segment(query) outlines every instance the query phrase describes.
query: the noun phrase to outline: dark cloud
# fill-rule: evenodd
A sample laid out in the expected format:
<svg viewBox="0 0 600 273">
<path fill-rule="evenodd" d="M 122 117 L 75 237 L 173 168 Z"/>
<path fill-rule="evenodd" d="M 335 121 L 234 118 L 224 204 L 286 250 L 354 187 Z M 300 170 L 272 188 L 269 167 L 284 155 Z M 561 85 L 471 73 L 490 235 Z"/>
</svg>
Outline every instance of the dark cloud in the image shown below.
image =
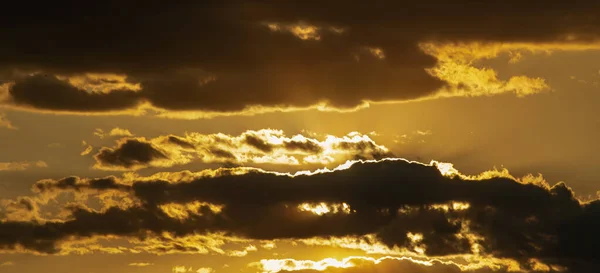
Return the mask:
<svg viewBox="0 0 600 273">
<path fill-rule="evenodd" d="M 483 247 L 483 253 L 517 260 L 526 267 L 529 260 L 533 258 L 549 263 L 585 269 L 597 267 L 600 258 L 595 250 L 600 241 L 597 231 L 600 227 L 600 201 L 581 204 L 565 184 L 558 184 L 551 188 L 535 184 L 526 184 L 507 178 L 500 177 L 477 180 L 442 176 L 436 167 L 402 161 L 385 160 L 375 163 L 358 163 L 348 170 L 305 176 L 289 177 L 254 170 L 242 175 L 223 174 L 183 183 L 164 180 L 134 182 L 119 186 L 122 191 L 131 192 L 142 204 L 128 208 L 113 208 L 99 212 L 80 208 L 74 209 L 72 219 L 62 223 L 47 223 L 43 224 L 4 222 L 0 225 L 4 248 L 13 248 L 17 245 L 43 252 L 54 250 L 58 242 L 71 236 L 84 237 L 104 235 L 136 236 L 148 231 L 157 235 L 167 231 L 181 236 L 194 233 L 222 231 L 228 234 L 258 239 L 300 238 L 373 234 L 390 246 L 413 247 L 407 232 L 423 234 L 426 255 L 443 255 L 471 253 L 471 244 L 465 236 L 456 236 L 467 231 L 484 239 L 475 241 Z M 161 205 L 176 203 L 183 204 L 196 201 L 225 205 L 220 213 L 203 206 L 184 221 L 170 218 L 160 209 Z M 309 202 L 347 203 L 353 212 L 317 215 L 298 209 L 297 205 Z M 72 182 L 73 177 L 66 180 L 44 181 L 42 186 L 35 186 L 41 192 L 54 188 L 64 189 L 68 185 L 75 190 L 82 190 L 86 183 Z M 445 210 L 436 209 L 433 204 L 449 204 L 453 202 L 464 202 L 471 205 L 468 209 L 449 208 Z M 103 187 L 114 190 L 118 181 L 99 183 Z M 98 183 L 91 180 L 88 187 L 102 188 Z"/>
<path fill-rule="evenodd" d="M 115 90 L 109 93 L 91 93 L 76 87 L 51 75 L 36 75 L 25 78 L 16 81 L 9 91 L 10 97 L 16 104 L 43 109 L 61 111 L 82 111 L 101 112 L 115 110 L 120 110 L 134 107 L 140 103 L 140 98 L 136 92 L 129 90 Z"/>
<path fill-rule="evenodd" d="M 337 107 L 353 107 L 365 100 L 381 101 L 414 99 L 431 94 L 445 83 L 428 74 L 424 69 L 435 65 L 436 60 L 419 49 L 418 43 L 429 41 L 452 42 L 537 42 L 586 43 L 598 38 L 600 24 L 596 18 L 600 8 L 594 1 L 503 1 L 474 3 L 470 1 L 380 1 L 376 4 L 344 1 L 283 1 L 275 2 L 230 0 L 214 2 L 185 1 L 174 4 L 148 0 L 142 5 L 117 1 L 104 1 L 100 4 L 55 2 L 31 6 L 13 2 L 10 6 L 11 13 L 0 19 L 4 42 L 0 52 L 0 70 L 41 71 L 48 74 L 71 75 L 85 73 L 119 73 L 128 75 L 130 81 L 141 83 L 142 90 L 136 95 L 122 92 L 91 96 L 52 80 L 25 79 L 12 88 L 13 103 L 49 110 L 102 111 L 134 107 L 140 100 L 147 101 L 158 107 L 172 110 L 239 111 L 253 105 L 276 106 L 308 106 L 324 100 Z M 92 84 L 116 83 L 110 80 L 93 80 Z"/>
<path fill-rule="evenodd" d="M 169 136 L 168 137 L 168 142 L 172 143 L 181 147 L 184 148 L 193 150 L 197 148 L 194 145 L 183 138 L 172 135 L 171 135 Z"/>
<path fill-rule="evenodd" d="M 248 135 L 245 135 L 245 142 L 249 145 L 261 151 L 268 153 L 272 151 L 273 149 L 272 145 L 267 142 L 259 137 L 250 134 L 246 134 Z"/>
<path fill-rule="evenodd" d="M 319 144 L 314 141 L 298 141 L 292 140 L 284 143 L 285 148 L 289 150 L 298 150 L 307 152 L 312 153 L 319 153 L 323 151 L 323 149 Z"/>
<path fill-rule="evenodd" d="M 234 160 L 237 158 L 231 152 L 221 149 L 217 148 L 213 148 L 208 151 L 213 155 L 213 156 L 223 158 L 229 160 Z"/>
<path fill-rule="evenodd" d="M 53 180 L 41 180 L 36 183 L 33 188 L 34 192 L 41 192 L 58 191 L 71 190 L 80 191 L 85 189 L 106 190 L 114 189 L 115 190 L 126 190 L 129 188 L 127 186 L 117 183 L 115 177 L 109 177 L 103 178 L 82 180 L 78 177 L 72 176 L 71 177 L 67 177 L 57 181 Z"/>
<path fill-rule="evenodd" d="M 99 167 L 114 168 L 121 168 L 128 169 L 148 165 L 150 162 L 169 159 L 167 155 L 152 144 L 142 139 L 124 139 L 119 142 L 116 148 L 102 148 L 94 157 Z"/>
</svg>

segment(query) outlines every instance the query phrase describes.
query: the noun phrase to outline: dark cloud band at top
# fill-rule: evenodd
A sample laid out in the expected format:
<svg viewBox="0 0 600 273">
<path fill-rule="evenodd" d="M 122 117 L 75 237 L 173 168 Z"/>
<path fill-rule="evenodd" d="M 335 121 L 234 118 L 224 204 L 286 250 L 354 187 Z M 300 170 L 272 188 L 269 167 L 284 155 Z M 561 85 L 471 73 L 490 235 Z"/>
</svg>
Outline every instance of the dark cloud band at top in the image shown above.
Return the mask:
<svg viewBox="0 0 600 273">
<path fill-rule="evenodd" d="M 127 75 L 129 80 L 141 85 L 137 93 L 125 91 L 99 95 L 82 91 L 56 80 L 43 80 L 36 76 L 17 80 L 10 76 L 3 81 L 17 81 L 11 88 L 10 104 L 36 109 L 78 112 L 98 112 L 130 109 L 143 102 L 167 111 L 238 112 L 253 106 L 276 107 L 306 107 L 324 102 L 339 108 L 352 108 L 366 101 L 392 101 L 416 99 L 429 96 L 448 83 L 424 70 L 436 66 L 437 60 L 420 49 L 419 44 L 425 42 L 461 42 L 593 44 L 597 42 L 600 25 L 596 16 L 600 8 L 594 1 L 510 1 L 473 3 L 469 1 L 419 1 L 413 2 L 381 1 L 377 4 L 351 3 L 344 1 L 296 1 L 274 2 L 232 0 L 213 2 L 184 1 L 176 5 L 155 1 L 147 1 L 142 5 L 105 1 L 100 5 L 89 3 L 40 5 L 35 10 L 17 3 L 11 3 L 11 13 L 1 19 L 4 43 L 0 51 L 0 71 L 38 72 L 66 77 L 88 73 L 114 73 Z M 94 88 L 115 82 L 103 81 L 89 81 Z"/>
</svg>

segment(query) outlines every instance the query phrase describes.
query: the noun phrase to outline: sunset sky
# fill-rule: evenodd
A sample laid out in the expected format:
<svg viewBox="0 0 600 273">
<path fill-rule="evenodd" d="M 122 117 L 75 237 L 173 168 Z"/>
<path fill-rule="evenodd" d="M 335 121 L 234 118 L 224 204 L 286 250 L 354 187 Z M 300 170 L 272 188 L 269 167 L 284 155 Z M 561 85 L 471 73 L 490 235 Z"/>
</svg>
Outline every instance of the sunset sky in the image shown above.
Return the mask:
<svg viewBox="0 0 600 273">
<path fill-rule="evenodd" d="M 271 1 L 249 0 L 199 1 L 33 1 L 6 4 L 0 20 L 0 273 L 40 272 L 55 273 L 290 273 L 478 273 L 535 272 L 600 273 L 600 152 L 600 2 L 587 0 L 556 1 L 450 1 L 434 0 L 412 1 Z"/>
</svg>

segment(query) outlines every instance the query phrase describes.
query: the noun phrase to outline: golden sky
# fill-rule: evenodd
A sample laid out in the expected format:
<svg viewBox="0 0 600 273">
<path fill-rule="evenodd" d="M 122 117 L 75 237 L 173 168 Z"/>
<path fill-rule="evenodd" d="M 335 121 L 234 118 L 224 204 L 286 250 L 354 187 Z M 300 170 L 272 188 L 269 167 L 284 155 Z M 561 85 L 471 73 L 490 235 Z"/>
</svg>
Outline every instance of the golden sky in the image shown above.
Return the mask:
<svg viewBox="0 0 600 273">
<path fill-rule="evenodd" d="M 231 272 L 370 273 L 552 272 L 593 273 L 600 269 L 600 185 L 597 170 L 600 133 L 600 37 L 599 5 L 593 1 L 336 1 L 234 1 L 132 2 L 112 1 L 72 3 L 11 4 L 0 19 L 3 40 L 0 49 L 0 272 L 97 273 L 227 273 Z"/>
</svg>

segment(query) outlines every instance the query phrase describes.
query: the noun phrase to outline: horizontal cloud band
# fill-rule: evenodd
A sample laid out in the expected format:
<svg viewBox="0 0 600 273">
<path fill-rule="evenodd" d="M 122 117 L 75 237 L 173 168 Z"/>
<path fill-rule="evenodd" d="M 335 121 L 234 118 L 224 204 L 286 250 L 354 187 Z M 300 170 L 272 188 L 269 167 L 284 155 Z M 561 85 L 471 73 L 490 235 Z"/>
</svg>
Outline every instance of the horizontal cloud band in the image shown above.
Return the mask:
<svg viewBox="0 0 600 273">
<path fill-rule="evenodd" d="M 301 108 L 325 105 L 338 109 L 352 109 L 367 102 L 402 101 L 432 97 L 441 88 L 462 87 L 449 95 L 484 95 L 508 91 L 522 95 L 537 92 L 546 87 L 544 80 L 519 76 L 500 82 L 493 71 L 473 69 L 467 61 L 449 64 L 444 56 L 422 48 L 421 44 L 468 44 L 472 43 L 517 44 L 526 49 L 549 44 L 598 48 L 600 24 L 592 18 L 600 11 L 594 1 L 528 1 L 526 5 L 514 0 L 473 5 L 467 1 L 452 2 L 440 1 L 413 2 L 381 1 L 381 6 L 335 1 L 320 3 L 264 2 L 231 0 L 208 4 L 190 0 L 176 5 L 150 0 L 143 6 L 104 0 L 102 5 L 80 3 L 76 5 L 56 3 L 38 8 L 51 12 L 35 16 L 28 5 L 14 3 L 11 14 L 3 17 L 0 22 L 10 27 L 3 36 L 5 42 L 0 50 L 0 83 L 8 91 L 4 104 L 36 110 L 85 113 L 101 113 L 132 110 L 145 105 L 161 111 L 198 111 L 206 113 L 237 113 L 258 107 L 273 109 Z M 465 73 L 479 81 L 466 83 L 455 77 Z M 320 12 L 323 10 L 339 10 L 338 15 Z M 114 16 L 116 11 L 127 16 Z M 474 52 L 473 59 L 482 58 Z M 168 35 L 160 39 L 158 33 Z"/>
<path fill-rule="evenodd" d="M 347 236 L 375 234 L 377 239 L 388 245 L 415 249 L 431 256 L 473 253 L 474 244 L 479 245 L 481 253 L 524 262 L 534 258 L 549 263 L 570 266 L 597 265 L 598 255 L 594 250 L 600 239 L 595 233 L 600 226 L 600 203 L 598 199 L 584 204 L 574 197 L 572 192 L 563 182 L 552 187 L 538 183 L 526 183 L 505 177 L 468 177 L 455 173 L 441 172 L 446 166 L 435 163 L 428 165 L 396 159 L 354 163 L 349 169 L 317 172 L 311 175 L 303 174 L 294 176 L 252 169 L 224 169 L 209 176 L 202 175 L 178 181 L 169 177 L 126 180 L 111 177 L 100 179 L 82 179 L 74 177 L 57 180 L 42 180 L 34 186 L 35 191 L 44 194 L 69 191 L 78 193 L 107 192 L 125 193 L 138 201 L 126 207 L 112 206 L 99 211 L 84 207 L 71 208 L 71 216 L 64 221 L 35 222 L 7 221 L 0 222 L 0 245 L 6 249 L 23 248 L 46 253 L 56 252 L 60 242 L 74 237 L 115 236 L 142 238 L 153 233 L 155 237 L 167 232 L 180 236 L 202 233 L 219 232 L 254 239 L 308 238 L 318 236 Z M 327 204 L 344 203 L 340 210 L 319 213 L 303 208 L 302 204 L 317 202 Z M 164 209 L 176 205 L 170 210 Z"/>
</svg>

